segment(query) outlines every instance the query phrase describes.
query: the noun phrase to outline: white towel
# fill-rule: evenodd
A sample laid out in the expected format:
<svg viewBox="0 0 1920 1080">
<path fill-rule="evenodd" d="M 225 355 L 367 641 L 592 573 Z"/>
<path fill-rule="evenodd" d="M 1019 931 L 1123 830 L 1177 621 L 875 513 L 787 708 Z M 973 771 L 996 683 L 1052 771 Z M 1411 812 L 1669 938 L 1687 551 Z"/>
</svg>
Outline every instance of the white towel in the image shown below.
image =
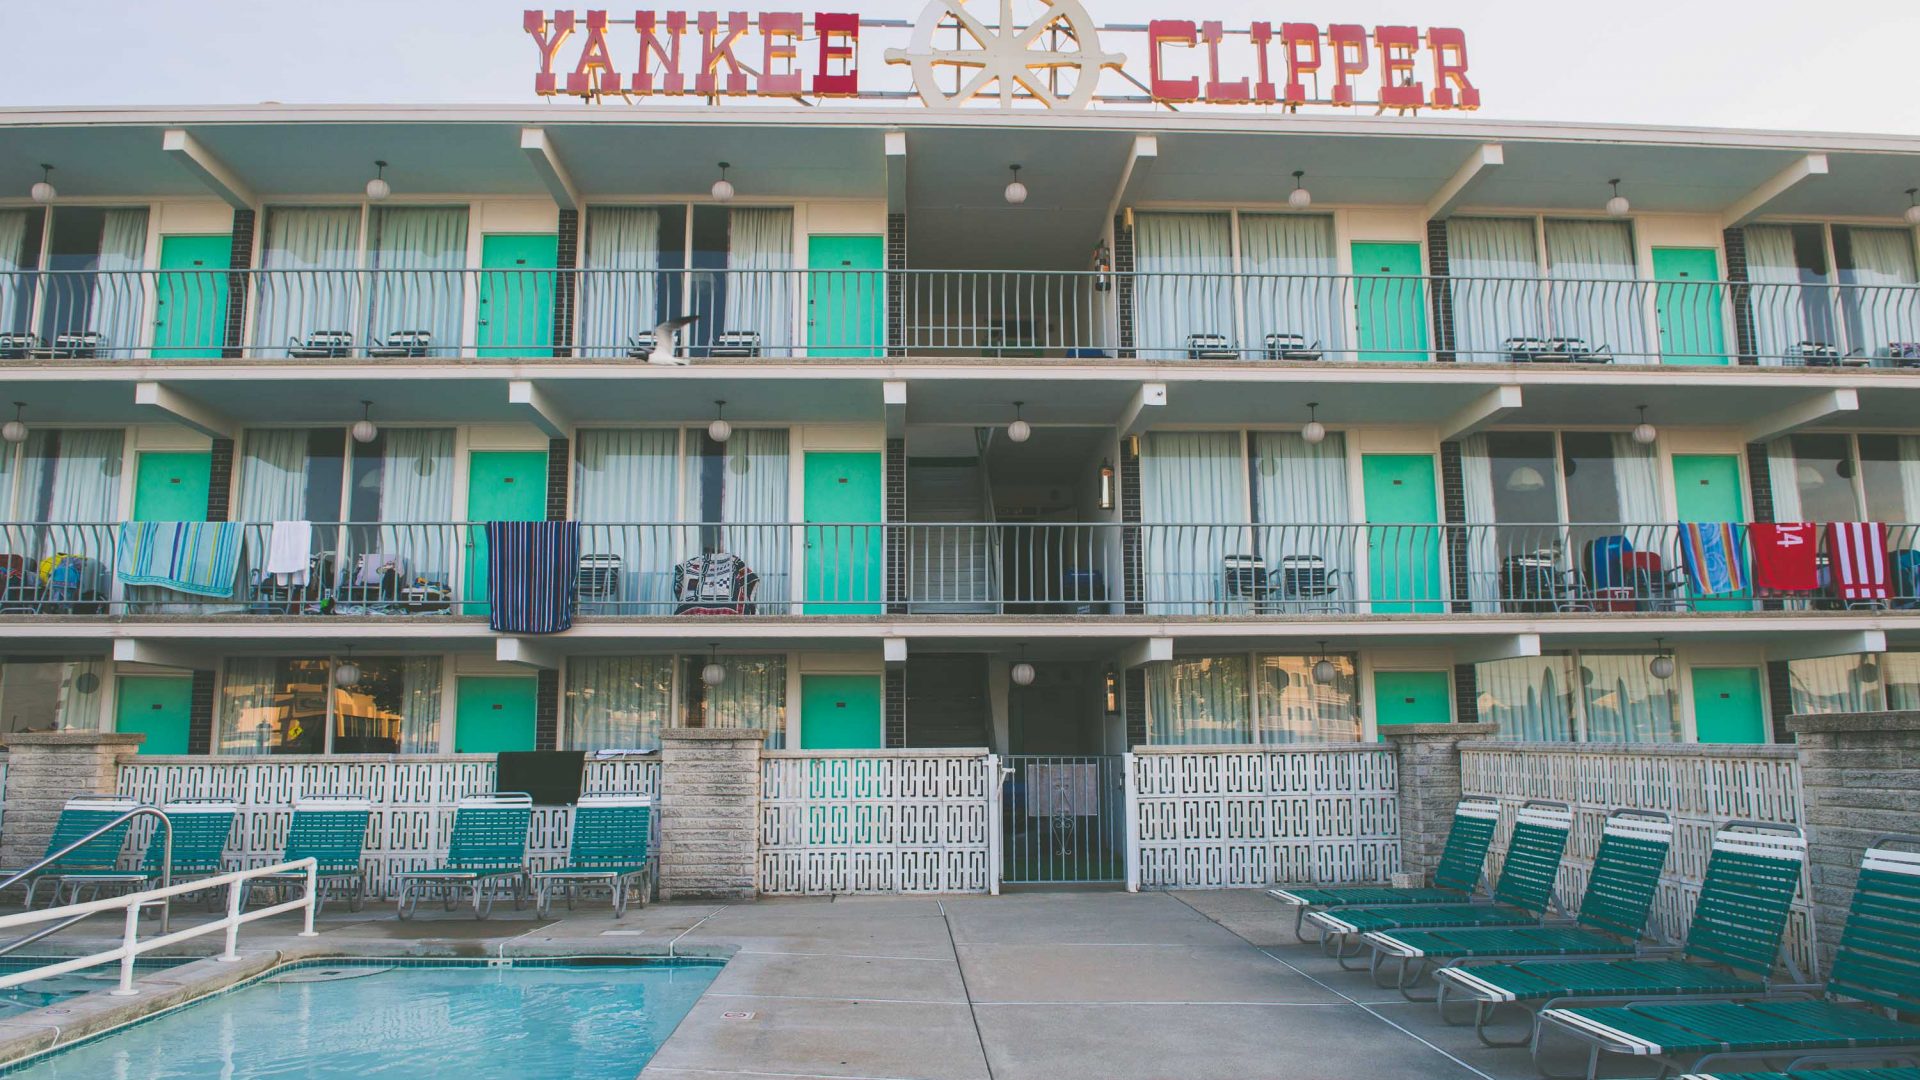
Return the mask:
<svg viewBox="0 0 1920 1080">
<path fill-rule="evenodd" d="M 277 586 L 305 586 L 309 583 L 312 524 L 305 521 L 275 521 L 272 527 L 264 570 L 273 575 Z"/>
</svg>

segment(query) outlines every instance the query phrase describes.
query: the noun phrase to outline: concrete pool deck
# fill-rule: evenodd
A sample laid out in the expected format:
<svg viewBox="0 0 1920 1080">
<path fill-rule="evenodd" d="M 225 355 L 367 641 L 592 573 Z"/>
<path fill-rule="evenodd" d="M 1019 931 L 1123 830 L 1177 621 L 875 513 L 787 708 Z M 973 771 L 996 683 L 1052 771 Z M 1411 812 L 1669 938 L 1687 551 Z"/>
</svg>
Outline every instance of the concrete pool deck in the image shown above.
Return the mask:
<svg viewBox="0 0 1920 1080">
<path fill-rule="evenodd" d="M 1431 1004 L 1412 1004 L 1292 939 L 1288 910 L 1257 891 L 1150 893 L 1057 890 L 990 897 L 874 897 L 651 905 L 616 921 L 597 903 L 544 923 L 504 905 L 487 921 L 440 911 L 403 923 L 383 904 L 358 914 L 329 910 L 313 939 L 298 938 L 293 916 L 255 924 L 242 933 L 243 965 L 192 964 L 210 977 L 256 972 L 278 961 L 329 955 L 448 955 L 669 954 L 731 957 L 727 966 L 642 1073 L 644 1080 L 772 1077 L 859 1080 L 1051 1080 L 1055 1078 L 1275 1080 L 1516 1080 L 1537 1075 L 1525 1051 L 1485 1049 L 1467 1029 L 1441 1025 Z M 95 995 L 0 1022 L 0 1046 L 34 1025 L 76 1030 L 73 1009 L 138 1008 L 166 983 L 200 981 L 188 968 L 141 978 L 155 987 L 134 1000 Z M 109 946 L 109 939 L 93 932 L 56 937 L 61 954 Z M 192 923 L 195 912 L 182 908 L 175 925 Z M 217 938 L 202 938 L 197 953 L 217 948 Z"/>
</svg>

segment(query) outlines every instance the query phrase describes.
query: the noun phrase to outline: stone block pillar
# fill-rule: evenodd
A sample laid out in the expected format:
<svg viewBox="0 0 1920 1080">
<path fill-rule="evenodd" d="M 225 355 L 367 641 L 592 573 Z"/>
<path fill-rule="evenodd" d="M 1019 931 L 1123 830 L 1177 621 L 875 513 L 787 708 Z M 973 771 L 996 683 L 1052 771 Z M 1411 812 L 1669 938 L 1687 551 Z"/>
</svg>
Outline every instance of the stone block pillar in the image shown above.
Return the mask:
<svg viewBox="0 0 1920 1080">
<path fill-rule="evenodd" d="M 1808 834 L 1812 902 L 1821 971 L 1830 971 L 1833 953 L 1840 939 L 1864 850 L 1876 837 L 1889 833 L 1920 833 L 1920 814 L 1915 811 L 1915 793 L 1920 791 L 1920 711 L 1790 716 L 1785 724 L 1798 741 Z"/>
<path fill-rule="evenodd" d="M 665 900 L 754 898 L 757 890 L 757 860 L 759 833 L 760 754 L 767 732 L 757 729 L 669 728 L 662 735 L 660 798 L 660 897 Z"/>
<path fill-rule="evenodd" d="M 1381 737 L 1395 748 L 1398 785 L 1397 799 L 1402 871 L 1424 883 L 1439 862 L 1462 789 L 1460 744 L 1468 740 L 1487 738 L 1498 732 L 1495 723 L 1391 724 L 1380 728 Z"/>
<path fill-rule="evenodd" d="M 39 859 L 44 853 L 62 806 L 70 796 L 116 793 L 120 760 L 134 755 L 145 737 L 141 734 L 82 731 L 49 732 L 26 732 L 0 735 L 0 744 L 9 749 L 4 797 L 4 828 L 0 828 L 0 866 L 22 868 Z"/>
</svg>

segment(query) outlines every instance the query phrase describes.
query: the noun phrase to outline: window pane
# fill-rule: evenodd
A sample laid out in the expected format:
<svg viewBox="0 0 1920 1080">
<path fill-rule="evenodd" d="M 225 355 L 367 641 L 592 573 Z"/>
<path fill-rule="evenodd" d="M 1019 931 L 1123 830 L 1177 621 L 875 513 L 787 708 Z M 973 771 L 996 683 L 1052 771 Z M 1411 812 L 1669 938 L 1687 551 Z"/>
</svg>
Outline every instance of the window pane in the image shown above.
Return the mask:
<svg viewBox="0 0 1920 1080">
<path fill-rule="evenodd" d="M 1247 659 L 1241 655 L 1183 659 L 1149 666 L 1147 674 L 1147 705 L 1150 742 L 1157 744 L 1241 744 L 1251 742 Z"/>
<path fill-rule="evenodd" d="M 1528 556 L 1538 551 L 1558 548 L 1561 542 L 1560 531 L 1554 524 L 1560 521 L 1558 474 L 1555 458 L 1553 433 L 1547 432 L 1490 433 L 1485 437 L 1494 519 L 1502 527 L 1495 529 L 1494 542 L 1499 560 Z"/>
<path fill-rule="evenodd" d="M 657 750 L 660 732 L 673 717 L 673 656 L 636 656 L 632 657 L 581 657 L 568 660 L 566 696 L 568 747 L 583 750 L 620 749 Z"/>
<path fill-rule="evenodd" d="M 1792 435 L 1789 440 L 1794 460 L 1794 484 L 1799 496 L 1800 510 L 1797 520 L 1817 522 L 1857 520 L 1860 516 L 1852 483 L 1854 468 L 1846 435 Z"/>
<path fill-rule="evenodd" d="M 1902 466 L 1901 457 L 1902 437 L 1889 435 L 1862 435 L 1858 437 L 1862 485 L 1865 491 L 1867 519 L 1882 522 L 1901 522 L 1910 520 L 1906 506 L 1906 486 L 1903 480 L 1903 472 L 1915 473 L 1915 480 L 1920 480 L 1920 461 Z"/>
<path fill-rule="evenodd" d="M 353 657 L 361 676 L 351 688 L 335 685 L 332 664 L 327 658 L 244 657 L 227 660 L 220 697 L 219 752 L 237 754 L 291 753 L 314 754 L 324 753 L 329 694 L 336 725 L 333 750 L 338 753 L 434 753 L 440 749 L 441 662 L 438 657 Z"/>
<path fill-rule="evenodd" d="M 1673 681 L 1656 679 L 1649 670 L 1652 654 L 1615 655 L 1587 653 L 1578 656 L 1586 723 L 1586 742 L 1673 742 L 1678 740 L 1677 711 L 1674 707 Z"/>
<path fill-rule="evenodd" d="M 1264 743 L 1320 742 L 1352 742 L 1360 739 L 1361 725 L 1354 657 L 1346 655 L 1316 656 L 1267 655 L 1258 658 L 1258 741 Z M 1313 678 L 1313 667 L 1323 658 L 1334 667 L 1335 677 L 1331 683 L 1321 684 Z"/>
<path fill-rule="evenodd" d="M 683 679 L 689 689 L 687 715 L 688 726 L 723 728 L 758 728 L 768 731 L 766 744 L 771 750 L 783 747 L 786 721 L 786 659 L 783 653 L 766 655 L 720 655 L 710 662 L 718 663 L 726 675 L 720 683 L 709 687 L 701 677 L 709 658 L 698 656 L 687 656 Z"/>
<path fill-rule="evenodd" d="M 1887 677 L 1883 670 L 1870 666 L 1863 670 L 1862 661 L 1874 658 L 1857 656 L 1839 656 L 1788 661 L 1793 712 L 1797 714 L 1822 714 L 1846 712 L 1878 711 L 1885 707 L 1881 681 Z M 1902 663 L 1902 674 L 1912 670 Z"/>
<path fill-rule="evenodd" d="M 434 753 L 440 749 L 439 727 L 441 696 L 440 681 L 441 663 L 438 657 L 353 658 L 361 676 L 352 687 L 334 687 L 335 731 L 333 753 Z"/>
<path fill-rule="evenodd" d="M 0 665 L 0 711 L 5 715 L 0 731 L 98 730 L 101 726 L 104 661 L 94 658 L 66 659 L 9 660 Z"/>
<path fill-rule="evenodd" d="M 1887 709 L 1907 711 L 1920 709 L 1920 652 L 1894 652 L 1879 656 L 1879 680 L 1884 689 Z"/>
<path fill-rule="evenodd" d="M 1573 714 L 1574 658 L 1562 655 L 1486 662 L 1476 666 L 1478 720 L 1499 725 L 1499 738 L 1530 741 L 1569 741 L 1574 737 Z"/>
<path fill-rule="evenodd" d="M 1839 282 L 1846 287 L 1840 290 L 1842 314 L 1845 319 L 1850 351 L 1862 356 L 1881 357 L 1891 355 L 1891 344 L 1920 341 L 1920 316 L 1916 316 L 1910 290 L 1902 288 L 1917 281 L 1913 237 L 1910 230 L 1835 226 L 1833 235 Z"/>
</svg>

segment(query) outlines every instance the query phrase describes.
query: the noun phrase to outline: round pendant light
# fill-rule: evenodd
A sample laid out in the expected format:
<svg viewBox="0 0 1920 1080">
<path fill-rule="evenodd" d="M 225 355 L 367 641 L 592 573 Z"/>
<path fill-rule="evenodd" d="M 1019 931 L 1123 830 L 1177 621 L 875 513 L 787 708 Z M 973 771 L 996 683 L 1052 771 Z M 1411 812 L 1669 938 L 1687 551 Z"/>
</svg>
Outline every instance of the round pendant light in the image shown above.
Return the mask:
<svg viewBox="0 0 1920 1080">
<path fill-rule="evenodd" d="M 1325 640 L 1319 642 L 1321 655 L 1312 666 L 1311 674 L 1314 682 L 1320 685 L 1331 685 L 1339 678 L 1338 666 L 1325 656 Z"/>
<path fill-rule="evenodd" d="M 350 688 L 355 686 L 359 683 L 361 676 L 361 669 L 351 658 L 351 647 L 348 647 L 346 656 L 335 664 L 333 675 L 333 680 L 336 685 L 342 688 Z"/>
<path fill-rule="evenodd" d="M 1017 401 L 1014 404 L 1016 414 L 1015 419 L 1007 426 L 1007 436 L 1013 443 L 1025 443 L 1031 436 L 1031 425 L 1020 416 L 1023 402 Z"/>
<path fill-rule="evenodd" d="M 353 424 L 351 430 L 351 436 L 357 442 L 363 444 L 371 443 L 378 437 L 379 431 L 377 426 L 370 418 L 371 401 L 363 398 L 363 418 Z"/>
<path fill-rule="evenodd" d="M 1295 186 L 1288 196 L 1288 205 L 1294 209 L 1306 209 L 1311 205 L 1312 199 L 1311 192 L 1302 185 L 1304 170 L 1295 170 L 1292 174 L 1295 182 Z"/>
<path fill-rule="evenodd" d="M 725 681 L 727 673 L 725 667 L 718 663 L 714 650 L 715 646 L 710 644 L 709 660 L 702 669 L 701 674 L 702 683 L 710 687 L 719 686 Z"/>
<path fill-rule="evenodd" d="M 1608 215 L 1618 217 L 1625 216 L 1630 213 L 1631 205 L 1628 199 L 1620 194 L 1618 188 L 1620 180 L 1616 178 L 1608 181 L 1612 189 L 1612 194 L 1605 204 L 1605 210 Z"/>
<path fill-rule="evenodd" d="M 1632 437 L 1637 444 L 1644 445 L 1651 445 L 1656 441 L 1658 433 L 1656 428 L 1646 420 L 1646 405 L 1637 406 L 1639 414 L 1639 422 L 1632 431 Z"/>
<path fill-rule="evenodd" d="M 384 178 L 384 169 L 388 163 L 383 160 L 376 160 L 376 177 L 369 180 L 366 186 L 366 196 L 371 201 L 383 201 L 391 195 L 391 185 Z"/>
<path fill-rule="evenodd" d="M 1514 469 L 1506 478 L 1505 485 L 1507 490 L 1515 492 L 1532 492 L 1541 490 L 1547 485 L 1544 476 L 1532 466 L 1523 465 Z"/>
<path fill-rule="evenodd" d="M 1909 196 L 1910 204 L 1904 212 L 1904 220 L 1908 225 L 1920 226 L 1920 200 L 1915 197 L 1920 194 L 1920 188 L 1908 188 L 1905 193 Z"/>
<path fill-rule="evenodd" d="M 730 167 L 730 163 L 723 161 L 718 163 L 720 174 L 719 178 L 714 182 L 710 190 L 711 197 L 717 202 L 729 202 L 735 197 L 735 187 L 727 177 L 727 171 Z"/>
<path fill-rule="evenodd" d="M 0 437 L 4 438 L 6 442 L 15 444 L 23 442 L 28 438 L 29 430 L 22 417 L 24 402 L 15 401 L 16 411 L 16 416 L 0 426 Z"/>
<path fill-rule="evenodd" d="M 1009 167 L 1013 178 L 1004 190 L 1004 197 L 1006 202 L 1011 205 L 1021 205 L 1028 199 L 1028 188 L 1019 178 L 1021 166 L 1015 163 Z"/>
<path fill-rule="evenodd" d="M 716 417 L 708 424 L 707 432 L 710 439 L 717 443 L 725 443 L 729 440 L 732 433 L 732 426 L 723 416 L 724 407 L 726 403 L 724 399 L 716 399 Z"/>
<path fill-rule="evenodd" d="M 1656 639 L 1656 654 L 1649 663 L 1648 668 L 1651 675 L 1657 679 L 1664 681 L 1669 679 L 1675 674 L 1675 663 L 1672 656 L 1668 654 L 1661 639 Z"/>
<path fill-rule="evenodd" d="M 1304 441 L 1311 445 L 1316 445 L 1324 441 L 1327 434 L 1326 427 L 1317 420 L 1317 402 L 1309 402 L 1310 418 L 1301 431 L 1301 435 Z"/>
<path fill-rule="evenodd" d="M 1863 658 L 1856 668 L 1856 674 L 1860 683 L 1864 685 L 1872 685 L 1879 681 L 1880 674 L 1878 665 L 1870 658 Z"/>
<path fill-rule="evenodd" d="M 53 165 L 42 163 L 43 179 L 32 185 L 30 193 L 34 202 L 42 204 L 52 203 L 57 197 L 57 191 L 50 181 L 50 175 Z"/>
<path fill-rule="evenodd" d="M 1014 664 L 1010 672 L 1010 678 L 1016 684 L 1022 686 L 1029 686 L 1036 680 L 1036 671 L 1033 665 L 1023 660 Z"/>
</svg>

